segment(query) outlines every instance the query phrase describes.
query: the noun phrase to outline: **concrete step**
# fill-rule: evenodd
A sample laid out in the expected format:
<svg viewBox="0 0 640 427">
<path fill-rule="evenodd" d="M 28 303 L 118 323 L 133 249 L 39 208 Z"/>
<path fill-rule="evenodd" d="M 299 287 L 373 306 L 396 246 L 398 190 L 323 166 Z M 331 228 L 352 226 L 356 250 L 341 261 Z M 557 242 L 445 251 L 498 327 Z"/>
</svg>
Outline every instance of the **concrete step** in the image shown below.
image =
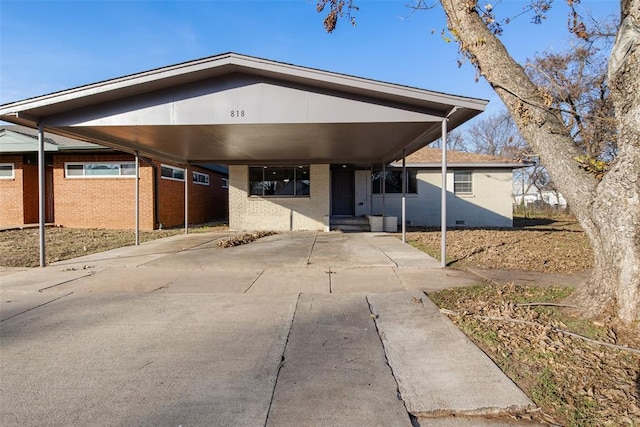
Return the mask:
<svg viewBox="0 0 640 427">
<path fill-rule="evenodd" d="M 338 230 L 348 232 L 367 232 L 371 231 L 368 219 L 365 217 L 335 217 L 331 218 L 330 225 L 332 230 Z"/>
</svg>

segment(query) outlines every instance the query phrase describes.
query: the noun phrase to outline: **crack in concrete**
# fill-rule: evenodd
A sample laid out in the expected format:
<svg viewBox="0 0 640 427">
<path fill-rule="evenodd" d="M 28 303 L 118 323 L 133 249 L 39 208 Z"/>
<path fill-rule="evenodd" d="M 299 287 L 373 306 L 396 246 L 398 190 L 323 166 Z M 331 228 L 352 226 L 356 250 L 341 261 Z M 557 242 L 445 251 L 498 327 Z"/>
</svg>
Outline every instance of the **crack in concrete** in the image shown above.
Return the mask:
<svg viewBox="0 0 640 427">
<path fill-rule="evenodd" d="M 378 337 L 384 353 L 385 363 L 389 369 L 396 385 L 396 389 L 397 397 L 402 403 L 404 407 L 412 426 L 416 426 L 417 420 L 415 416 L 408 411 L 406 404 L 401 394 L 398 381 L 395 374 L 393 369 L 389 362 L 387 355 L 385 346 L 382 338 L 383 338 L 377 322 L 378 316 L 374 312 L 372 304 L 369 300 L 369 296 L 366 296 L 365 299 L 367 303 L 371 318 L 372 318 L 376 331 Z"/>
</svg>

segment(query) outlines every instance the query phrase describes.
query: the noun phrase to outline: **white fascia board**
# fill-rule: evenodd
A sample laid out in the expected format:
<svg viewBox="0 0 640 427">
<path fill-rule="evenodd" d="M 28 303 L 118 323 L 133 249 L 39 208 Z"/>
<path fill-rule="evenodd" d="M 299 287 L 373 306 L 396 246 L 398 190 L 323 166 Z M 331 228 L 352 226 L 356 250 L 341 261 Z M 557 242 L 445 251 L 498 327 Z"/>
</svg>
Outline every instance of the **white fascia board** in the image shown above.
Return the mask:
<svg viewBox="0 0 640 427">
<path fill-rule="evenodd" d="M 472 168 L 476 169 L 499 168 L 507 168 L 509 169 L 527 167 L 533 165 L 526 163 L 519 163 L 515 162 L 507 163 L 453 163 L 447 162 L 447 168 Z M 441 167 L 441 163 L 437 162 L 431 163 L 406 163 L 406 167 L 411 168 L 421 168 L 428 169 Z M 392 167 L 402 167 L 402 162 L 393 162 L 389 164 Z"/>
</svg>

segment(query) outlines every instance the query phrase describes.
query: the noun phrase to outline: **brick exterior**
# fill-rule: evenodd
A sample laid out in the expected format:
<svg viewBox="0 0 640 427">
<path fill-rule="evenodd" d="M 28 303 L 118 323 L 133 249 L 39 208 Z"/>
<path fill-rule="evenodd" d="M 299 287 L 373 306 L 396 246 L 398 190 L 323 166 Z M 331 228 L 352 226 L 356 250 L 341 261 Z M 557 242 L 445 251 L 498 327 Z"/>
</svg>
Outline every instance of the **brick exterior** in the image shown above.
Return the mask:
<svg viewBox="0 0 640 427">
<path fill-rule="evenodd" d="M 66 178 L 64 168 L 65 162 L 105 162 L 124 161 L 129 162 L 134 160 L 133 156 L 124 154 L 110 155 L 105 154 L 97 155 L 78 155 L 54 155 L 54 200 L 55 222 L 65 227 L 86 228 L 131 229 L 135 227 L 135 179 L 131 177 L 121 177 L 107 178 L 103 177 L 89 178 Z M 147 230 L 154 228 L 153 215 L 153 197 L 152 168 L 140 162 L 140 229 Z"/>
<path fill-rule="evenodd" d="M 222 187 L 224 175 L 198 167 L 190 166 L 188 172 L 189 224 L 195 224 L 209 222 L 228 218 L 228 190 Z M 153 162 L 157 167 L 157 171 L 159 195 L 159 222 L 165 227 L 184 225 L 184 182 L 161 177 L 161 164 L 172 165 L 168 163 Z M 209 185 L 198 184 L 193 182 L 192 175 L 194 171 L 209 175 Z"/>
<path fill-rule="evenodd" d="M 37 164 L 30 164 L 22 163 L 23 180 L 23 189 L 22 193 L 23 199 L 23 205 L 24 213 L 23 220 L 25 224 L 36 223 L 39 221 L 39 217 L 38 186 L 38 169 Z M 51 195 L 51 188 L 48 188 L 47 183 L 45 183 L 46 194 L 50 197 Z M 51 167 L 47 167 L 46 170 L 50 175 L 52 171 Z M 30 197 L 31 194 L 35 194 L 37 197 Z M 51 201 L 50 199 L 46 199 L 45 203 Z M 51 220 L 51 216 L 46 215 L 50 217 L 45 219 Z M 49 209 L 51 209 L 51 205 L 49 203 Z"/>
<path fill-rule="evenodd" d="M 14 163 L 14 179 L 0 179 L 0 206 L 3 206 L 0 210 L 0 226 L 10 226 L 20 224 L 24 224 L 23 188 L 24 184 L 22 163 L 22 156 L 0 156 L 0 163 Z"/>
<path fill-rule="evenodd" d="M 298 198 L 277 198 L 248 196 L 249 181 L 247 165 L 234 165 L 229 167 L 229 227 L 234 230 L 276 230 L 280 231 L 293 230 L 324 230 L 324 217 L 329 215 L 330 199 L 330 169 L 328 164 L 310 165 L 311 192 L 310 197 Z"/>
<path fill-rule="evenodd" d="M 85 228 L 130 229 L 135 228 L 135 179 L 131 177 L 116 177 L 66 178 L 64 166 L 66 162 L 134 162 L 134 156 L 125 154 L 53 154 L 52 166 L 46 168 L 47 221 L 66 227 Z M 140 228 L 147 231 L 156 228 L 162 223 L 163 228 L 184 225 L 184 182 L 161 179 L 160 162 L 152 162 L 153 166 L 141 159 L 140 164 Z M 38 188 L 37 165 L 23 163 L 23 155 L 13 156 L 1 156 L 1 163 L 14 163 L 15 179 L 0 179 L 0 226 L 13 226 L 38 222 Z M 228 218 L 228 190 L 222 187 L 225 176 L 219 173 L 196 167 L 189 167 L 189 223 L 195 224 Z M 209 174 L 209 185 L 196 184 L 191 181 L 191 170 Z M 154 184 L 154 170 L 156 175 L 157 188 Z M 157 199 L 157 219 L 154 211 Z"/>
</svg>

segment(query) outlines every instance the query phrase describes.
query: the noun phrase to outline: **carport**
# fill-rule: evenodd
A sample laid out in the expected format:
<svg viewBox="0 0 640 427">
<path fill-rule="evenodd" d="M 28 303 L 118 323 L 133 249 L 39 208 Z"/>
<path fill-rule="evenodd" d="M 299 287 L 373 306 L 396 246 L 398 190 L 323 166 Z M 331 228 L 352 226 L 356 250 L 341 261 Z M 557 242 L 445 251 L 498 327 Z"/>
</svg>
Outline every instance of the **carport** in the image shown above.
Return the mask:
<svg viewBox="0 0 640 427">
<path fill-rule="evenodd" d="M 40 265 L 45 266 L 44 221 L 44 136 L 46 132 L 94 143 L 135 154 L 138 175 L 139 155 L 182 164 L 188 177 L 189 165 L 211 163 L 234 165 L 291 164 L 342 164 L 379 165 L 383 168 L 390 162 L 402 159 L 405 178 L 404 157 L 441 137 L 445 148 L 447 133 L 483 111 L 487 101 L 376 81 L 231 53 L 227 53 L 50 94 L 0 106 L 0 119 L 39 129 Z M 442 267 L 445 263 L 446 233 L 446 150 L 442 152 Z M 185 178 L 185 232 L 188 226 L 188 192 Z M 404 179 L 402 229 L 405 241 L 405 207 L 406 179 Z M 138 243 L 138 182 L 136 178 L 136 243 Z"/>
</svg>

